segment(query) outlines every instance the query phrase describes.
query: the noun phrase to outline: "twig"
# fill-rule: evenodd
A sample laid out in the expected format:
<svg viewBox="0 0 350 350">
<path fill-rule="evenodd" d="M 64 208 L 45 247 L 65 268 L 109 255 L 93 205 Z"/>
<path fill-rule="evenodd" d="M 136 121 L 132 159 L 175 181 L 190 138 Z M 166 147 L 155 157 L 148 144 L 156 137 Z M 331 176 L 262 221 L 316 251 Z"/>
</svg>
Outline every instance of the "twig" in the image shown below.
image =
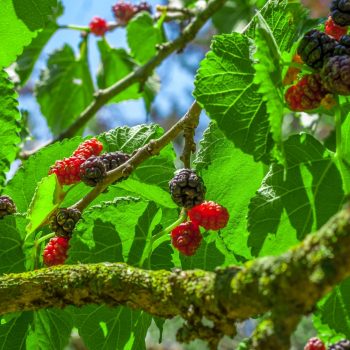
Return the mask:
<svg viewBox="0 0 350 350">
<path fill-rule="evenodd" d="M 116 83 L 108 88 L 95 92 L 94 100 L 67 129 L 51 141 L 44 145 L 44 147 L 55 142 L 74 136 L 78 130 L 85 126 L 90 119 L 109 101 L 117 95 L 135 83 L 140 83 L 142 86 L 152 74 L 155 68 L 159 65 L 171 54 L 176 51 L 181 51 L 189 42 L 193 40 L 202 27 L 213 14 L 222 7 L 226 0 L 210 0 L 206 8 L 197 15 L 190 24 L 187 25 L 179 37 L 173 41 L 165 43 L 160 45 L 157 54 L 144 65 L 138 68 Z M 22 152 L 21 158 L 26 160 L 29 156 L 38 151 L 37 149 L 29 152 Z"/>
<path fill-rule="evenodd" d="M 158 5 L 157 4 L 156 9 L 158 12 L 170 12 L 181 13 L 190 17 L 194 16 L 195 15 L 194 11 L 184 7 L 175 7 L 171 6 Z"/>
<path fill-rule="evenodd" d="M 184 134 L 185 142 L 183 152 L 180 158 L 181 159 L 183 163 L 185 168 L 190 168 L 191 166 L 191 154 L 195 152 L 196 150 L 196 144 L 194 140 L 195 130 L 197 127 L 199 122 L 199 118 L 201 110 L 201 109 L 198 104 L 197 107 L 198 109 L 197 114 L 197 118 L 193 118 L 189 120 L 188 121 L 185 125 L 184 128 Z"/>
<path fill-rule="evenodd" d="M 176 137 L 184 128 L 187 124 L 192 122 L 192 120 L 197 120 L 201 110 L 197 103 L 195 101 L 187 112 L 176 124 L 157 140 L 152 140 L 147 144 L 136 151 L 129 160 L 117 168 L 107 173 L 107 177 L 99 184 L 95 187 L 83 198 L 71 207 L 82 211 L 101 193 L 111 184 L 123 177 L 127 176 L 138 166 L 143 162 L 153 156 L 158 155 L 160 151 Z"/>
</svg>

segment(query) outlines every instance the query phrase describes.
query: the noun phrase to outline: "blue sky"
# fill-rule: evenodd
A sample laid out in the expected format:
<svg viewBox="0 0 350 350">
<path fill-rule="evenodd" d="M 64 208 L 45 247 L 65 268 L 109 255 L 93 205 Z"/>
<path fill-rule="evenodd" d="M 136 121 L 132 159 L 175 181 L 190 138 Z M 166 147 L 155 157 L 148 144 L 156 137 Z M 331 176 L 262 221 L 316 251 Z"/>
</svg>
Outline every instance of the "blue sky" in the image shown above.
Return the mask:
<svg viewBox="0 0 350 350">
<path fill-rule="evenodd" d="M 161 89 L 154 102 L 159 117 L 169 116 L 175 105 L 179 117 L 185 112 L 193 100 L 191 93 L 193 89 L 194 73 L 184 68 L 179 55 L 171 55 L 157 70 L 161 83 Z M 88 1 L 84 0 L 63 0 L 66 12 L 58 19 L 59 24 L 73 24 L 87 26 L 93 16 L 99 16 L 109 21 L 114 20 L 111 8 L 117 1 L 105 0 Z M 121 103 L 102 109 L 98 115 L 99 120 L 110 129 L 120 125 L 136 125 L 147 121 L 148 117 L 142 100 L 135 100 Z M 53 37 L 45 48 L 34 71 L 32 82 L 36 80 L 40 71 L 44 67 L 49 54 L 66 43 L 70 45 L 77 51 L 80 35 L 79 31 L 69 30 L 59 30 Z M 38 107 L 31 97 L 20 98 L 21 107 L 31 111 L 32 119 L 33 135 L 42 142 L 50 138 L 51 136 L 44 119 L 41 115 Z M 90 35 L 89 42 L 89 59 L 92 75 L 95 76 L 99 65 L 100 59 L 96 46 L 96 37 Z M 121 28 L 107 34 L 107 39 L 112 46 L 127 48 L 125 30 Z M 200 51 L 185 55 L 186 59 L 192 66 L 197 67 L 204 54 Z M 167 25 L 166 31 L 169 37 L 174 37 L 178 29 L 176 25 Z M 162 2 L 156 1 L 150 1 L 153 8 Z"/>
</svg>

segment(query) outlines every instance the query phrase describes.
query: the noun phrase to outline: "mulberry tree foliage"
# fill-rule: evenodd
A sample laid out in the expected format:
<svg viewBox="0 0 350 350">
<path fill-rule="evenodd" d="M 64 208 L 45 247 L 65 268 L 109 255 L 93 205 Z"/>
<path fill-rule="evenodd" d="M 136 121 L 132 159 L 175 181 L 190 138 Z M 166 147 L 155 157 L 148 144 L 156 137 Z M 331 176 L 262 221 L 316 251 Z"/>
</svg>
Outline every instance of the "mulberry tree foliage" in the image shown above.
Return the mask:
<svg viewBox="0 0 350 350">
<path fill-rule="evenodd" d="M 230 294 L 259 279 L 259 294 L 273 279 L 272 264 L 306 246 L 312 232 L 326 232 L 327 222 L 343 209 L 350 191 L 349 95 L 350 87 L 350 37 L 346 34 L 350 19 L 350 1 L 333 1 L 327 18 L 311 20 L 307 10 L 297 1 L 278 0 L 258 1 L 211 0 L 205 3 L 190 1 L 152 6 L 147 3 L 111 2 L 114 22 L 96 16 L 84 26 L 61 24 L 60 16 L 65 12 L 62 2 L 53 0 L 2 0 L 0 30 L 0 291 L 17 278 L 23 278 L 23 285 L 43 272 L 39 288 L 45 294 L 55 290 L 50 283 L 61 276 L 64 289 L 68 270 L 73 281 L 82 266 L 87 266 L 92 274 L 100 268 L 114 269 L 114 263 L 125 263 L 125 271 L 104 285 L 90 284 L 79 275 L 83 296 L 54 295 L 52 304 L 38 294 L 38 300 L 15 303 L 22 287 L 8 297 L 7 309 L 0 303 L 0 344 L 2 349 L 65 349 L 76 331 L 88 349 L 146 349 L 145 339 L 151 328 L 158 327 L 162 336 L 164 319 L 180 315 L 184 320 L 176 338 L 183 343 L 202 337 L 213 350 L 225 334 L 234 339 L 236 319 L 259 318 L 253 337 L 240 344 L 240 349 L 288 349 L 290 337 L 304 314 L 312 310 L 315 330 L 319 339 L 309 340 L 309 350 L 317 343 L 330 345 L 350 336 L 349 272 L 341 270 L 340 281 L 324 284 L 336 256 L 329 249 L 319 250 L 316 260 L 327 254 L 327 262 L 309 278 L 304 290 L 318 283 L 323 291 L 304 309 L 296 304 L 286 319 L 283 299 L 277 299 L 278 306 L 267 305 L 255 295 L 242 295 L 237 304 L 249 297 L 248 306 L 221 315 L 222 319 L 214 313 L 225 303 L 220 299 L 202 303 L 199 297 L 215 273 L 217 297 L 225 296 L 231 303 Z M 183 118 L 164 128 L 154 122 L 99 131 L 93 122 L 100 109 L 131 100 L 142 100 L 146 111 L 153 115 L 155 99 L 165 79 L 157 69 L 171 54 L 187 55 L 185 47 L 195 40 L 196 45 L 203 45 L 202 40 L 194 39 L 201 29 L 210 42 L 206 55 L 196 63 L 192 96 L 194 101 Z M 27 149 L 30 120 L 19 99 L 29 85 L 31 99 L 36 102 L 52 134 L 52 141 L 35 149 Z M 153 287 L 152 292 L 164 295 L 164 310 L 156 310 L 147 298 L 157 279 L 147 271 L 184 276 L 185 294 L 193 304 L 177 298 L 180 288 L 169 276 L 168 284 Z M 136 303 L 101 298 L 109 283 L 130 283 L 143 295 Z M 47 55 L 42 55 L 49 41 L 61 30 L 79 31 L 79 47 L 66 44 Z M 108 39 L 117 31 L 125 31 L 126 44 L 115 48 Z M 98 70 L 92 69 L 89 60 L 91 45 L 96 45 L 100 60 Z M 222 287 L 219 280 L 228 270 L 232 280 L 240 270 L 243 277 Z M 296 281 L 303 270 L 289 270 L 287 261 L 282 270 Z M 170 23 L 179 23 L 177 34 L 168 36 Z M 208 326 L 198 315 L 207 315 L 214 325 Z M 296 253 L 302 267 L 307 259 Z M 115 298 L 127 292 L 118 287 Z M 283 291 L 294 286 L 274 286 Z M 280 332 L 282 341 L 272 337 Z M 203 134 L 196 128 L 205 125 Z M 251 275 L 243 274 L 254 266 Z M 173 296 L 168 305 L 168 292 Z M 65 270 L 55 265 L 67 265 Z"/>
</svg>

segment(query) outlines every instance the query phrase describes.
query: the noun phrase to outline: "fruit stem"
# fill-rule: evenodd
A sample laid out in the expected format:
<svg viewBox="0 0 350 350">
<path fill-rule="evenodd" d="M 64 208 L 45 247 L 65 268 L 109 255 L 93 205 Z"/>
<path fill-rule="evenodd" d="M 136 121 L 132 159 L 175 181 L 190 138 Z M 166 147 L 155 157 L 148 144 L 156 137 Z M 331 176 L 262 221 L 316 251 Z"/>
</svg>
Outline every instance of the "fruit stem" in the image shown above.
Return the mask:
<svg viewBox="0 0 350 350">
<path fill-rule="evenodd" d="M 35 243 L 37 246 L 42 243 L 42 242 L 47 240 L 55 236 L 55 233 L 52 233 L 48 234 L 39 238 Z"/>
<path fill-rule="evenodd" d="M 173 223 L 163 230 L 158 233 L 152 237 L 152 241 L 155 242 L 156 240 L 164 235 L 169 233 L 176 227 L 186 220 L 187 216 L 187 210 L 183 208 L 181 211 L 179 218 Z"/>
<path fill-rule="evenodd" d="M 183 222 L 187 217 L 187 211 L 183 208 L 181 211 L 179 218 L 173 223 L 169 226 L 163 230 L 152 236 L 150 240 L 148 240 L 146 245 L 139 265 L 140 267 L 144 267 L 144 263 L 148 260 L 149 263 L 151 256 L 151 255 L 154 250 L 155 249 L 161 244 L 167 240 L 169 239 L 169 237 L 168 233 L 173 229 Z M 152 268 L 149 265 L 148 268 Z"/>
<path fill-rule="evenodd" d="M 340 160 L 341 162 L 342 154 L 342 132 L 341 128 L 342 120 L 342 114 L 341 109 L 339 105 L 339 99 L 337 96 L 337 107 L 335 111 L 335 118 L 336 138 L 336 155 Z"/>
<path fill-rule="evenodd" d="M 81 31 L 90 32 L 90 28 L 85 26 L 71 25 L 59 25 L 58 29 L 69 29 Z"/>
</svg>

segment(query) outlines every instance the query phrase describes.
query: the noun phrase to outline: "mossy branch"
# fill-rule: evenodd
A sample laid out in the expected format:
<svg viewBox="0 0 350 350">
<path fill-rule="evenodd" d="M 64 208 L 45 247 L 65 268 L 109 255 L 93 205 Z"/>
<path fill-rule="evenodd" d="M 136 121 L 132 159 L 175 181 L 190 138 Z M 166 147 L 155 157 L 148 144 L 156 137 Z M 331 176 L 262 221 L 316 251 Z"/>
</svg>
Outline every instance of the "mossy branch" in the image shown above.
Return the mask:
<svg viewBox="0 0 350 350">
<path fill-rule="evenodd" d="M 180 315 L 189 322 L 188 330 L 193 325 L 201 325 L 202 316 L 213 322 L 215 331 L 211 336 L 234 335 L 234 321 L 268 313 L 266 319 L 260 324 L 252 338 L 252 349 L 284 350 L 289 348 L 289 336 L 296 326 L 301 316 L 312 311 L 316 302 L 340 282 L 350 275 L 350 208 L 345 208 L 331 219 L 325 226 L 315 233 L 308 236 L 302 243 L 278 257 L 263 257 L 247 263 L 242 267 L 232 266 L 218 269 L 214 272 L 199 270 L 148 271 L 133 267 L 123 263 L 108 263 L 62 266 L 29 272 L 5 275 L 0 278 L 0 314 L 51 307 L 80 306 L 92 303 L 114 306 L 121 305 L 144 310 L 153 315 L 165 318 Z M 181 334 L 182 339 L 191 339 L 189 335 Z M 215 339 L 208 339 L 211 344 L 216 344 Z M 283 341 L 277 341 L 281 336 L 283 328 Z M 199 336 L 201 327 L 195 327 Z"/>
</svg>

